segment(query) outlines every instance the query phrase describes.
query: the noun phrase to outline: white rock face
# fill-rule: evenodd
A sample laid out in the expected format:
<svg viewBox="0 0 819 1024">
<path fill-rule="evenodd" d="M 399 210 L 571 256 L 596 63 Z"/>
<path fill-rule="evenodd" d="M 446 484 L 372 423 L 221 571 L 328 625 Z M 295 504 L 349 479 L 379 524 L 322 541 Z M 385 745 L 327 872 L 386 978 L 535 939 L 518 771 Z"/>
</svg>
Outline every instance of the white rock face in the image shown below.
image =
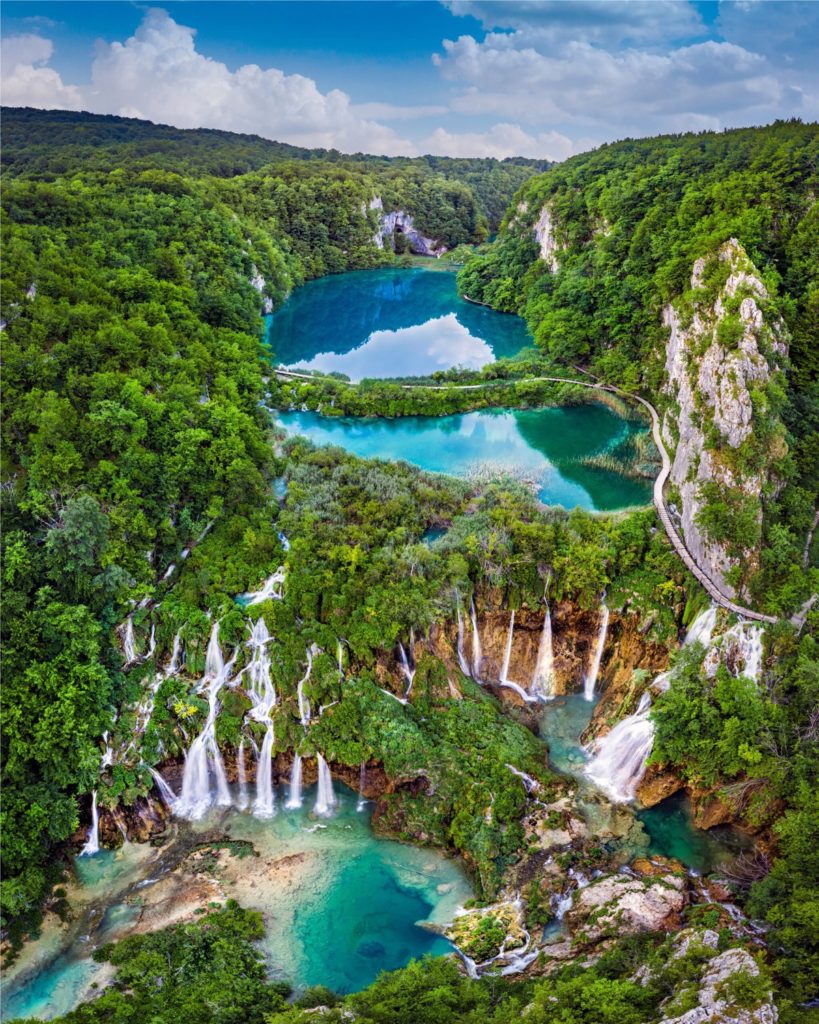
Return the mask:
<svg viewBox="0 0 819 1024">
<path fill-rule="evenodd" d="M 691 278 L 695 307 L 692 322 L 684 328 L 677 310 L 669 303 L 663 311 L 663 322 L 669 329 L 666 353 L 667 392 L 672 395 L 680 411 L 668 410 L 663 423 L 663 437 L 670 449 L 674 449 L 674 424 L 679 434 L 670 479 L 679 488 L 682 500 L 681 526 L 685 542 L 695 559 L 730 598 L 737 595 L 724 576 L 740 560 L 730 556 L 722 545 L 708 541 L 695 521 L 703 506 L 700 492 L 702 485 L 710 481 L 739 490 L 758 499 L 767 480 L 764 475 L 748 476 L 738 481 L 719 454 L 722 447 L 738 448 L 754 431 L 754 410 L 751 398 L 752 388 L 767 383 L 776 369 L 759 348 L 764 337 L 777 355 L 787 352 L 782 323 L 766 324 L 757 300 L 766 298 L 765 288 L 738 242 L 731 240 L 720 248 L 718 259 L 731 262 L 731 273 L 713 304 L 696 303 L 696 292 L 702 288 L 706 260 L 696 260 Z M 741 290 L 745 293 L 737 313 L 743 331 L 735 347 L 728 349 L 718 339 L 718 326 L 726 317 L 726 303 Z M 702 411 L 709 413 L 720 439 L 716 449 L 707 449 Z M 748 557 L 757 557 L 757 552 L 748 552 Z"/>
<path fill-rule="evenodd" d="M 383 213 L 383 203 L 380 196 L 376 196 L 370 201 L 368 209 L 380 212 L 380 225 L 373 239 L 378 249 L 384 249 L 387 243 L 394 249 L 394 235 L 397 230 L 406 236 L 409 241 L 411 252 L 418 254 L 438 257 L 447 252 L 447 246 L 438 243 L 433 239 L 423 235 L 414 227 L 413 217 L 404 211 L 399 210 Z"/>
<path fill-rule="evenodd" d="M 251 285 L 261 294 L 266 286 L 266 281 L 254 264 L 252 267 L 253 275 L 250 280 Z M 271 313 L 273 309 L 273 302 L 268 296 L 263 296 L 263 307 L 265 315 Z"/>
<path fill-rule="evenodd" d="M 559 247 L 555 235 L 551 212 L 547 203 L 543 208 L 534 229 L 535 237 L 540 247 L 540 258 L 546 262 L 553 274 L 558 268 L 557 254 Z"/>
<path fill-rule="evenodd" d="M 579 890 L 575 895 L 572 909 L 566 914 L 572 936 L 590 942 L 595 942 L 614 929 L 619 936 L 662 930 L 670 917 L 679 913 L 687 903 L 686 878 L 671 873 L 655 878 L 636 878 L 624 874 L 605 877 Z"/>
<path fill-rule="evenodd" d="M 758 1006 L 750 1008 L 743 1007 L 731 1002 L 725 990 L 726 983 L 737 973 L 746 973 L 756 978 L 760 970 L 748 952 L 742 949 L 730 949 L 717 955 L 708 963 L 699 983 L 699 1005 L 681 1015 L 662 1019 L 661 1024 L 777 1024 L 778 1012 L 770 996 Z"/>
</svg>

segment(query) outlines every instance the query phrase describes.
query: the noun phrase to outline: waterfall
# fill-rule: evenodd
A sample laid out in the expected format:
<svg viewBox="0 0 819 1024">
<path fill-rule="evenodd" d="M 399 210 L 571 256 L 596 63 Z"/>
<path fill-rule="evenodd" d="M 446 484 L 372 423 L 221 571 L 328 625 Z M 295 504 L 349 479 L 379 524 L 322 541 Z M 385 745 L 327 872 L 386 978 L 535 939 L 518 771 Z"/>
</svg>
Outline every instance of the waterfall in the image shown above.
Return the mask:
<svg viewBox="0 0 819 1024">
<path fill-rule="evenodd" d="M 174 675 L 179 671 L 181 651 L 181 640 L 180 631 L 177 631 L 174 637 L 171 657 L 170 661 L 164 670 L 166 677 Z"/>
<path fill-rule="evenodd" d="M 80 854 L 82 856 L 90 856 L 98 853 L 100 849 L 99 842 L 99 818 L 97 800 L 97 791 L 94 789 L 92 797 L 92 809 L 91 807 L 92 820 L 87 840 Z"/>
<path fill-rule="evenodd" d="M 206 673 L 199 690 L 207 684 L 208 714 L 204 727 L 186 752 L 181 794 L 175 808 L 177 814 L 194 820 L 204 816 L 211 804 L 210 777 L 211 767 L 215 778 L 217 805 L 230 806 L 231 799 L 223 763 L 215 736 L 215 724 L 218 711 L 218 695 L 228 676 L 230 665 L 225 665 L 219 642 L 219 626 L 216 622 L 212 629 L 206 656 Z"/>
<path fill-rule="evenodd" d="M 763 650 L 763 638 L 764 632 L 763 628 L 744 621 L 739 631 L 738 644 L 739 653 L 745 663 L 741 674 L 755 681 L 759 678 L 762 666 Z"/>
<path fill-rule="evenodd" d="M 466 676 L 472 676 L 471 670 L 464 653 L 464 624 L 462 612 L 460 604 L 457 605 L 457 658 L 461 672 Z"/>
<path fill-rule="evenodd" d="M 404 701 L 407 701 L 412 687 L 415 673 L 415 669 L 411 666 L 402 643 L 398 642 L 399 657 L 401 668 L 407 682 L 407 685 L 403 697 Z M 410 649 L 412 652 L 412 643 Z"/>
<path fill-rule="evenodd" d="M 717 607 L 712 605 L 697 616 L 690 626 L 684 640 L 684 646 L 697 642 L 703 644 L 703 646 L 708 647 L 715 624 L 717 612 Z"/>
<path fill-rule="evenodd" d="M 542 632 L 533 676 L 530 686 L 530 694 L 541 699 L 551 699 L 554 695 L 554 664 L 551 617 L 548 601 L 544 600 L 544 618 Z"/>
<path fill-rule="evenodd" d="M 300 755 L 295 754 L 291 770 L 289 788 L 289 793 L 285 805 L 286 809 L 299 809 L 302 805 L 302 759 Z"/>
<path fill-rule="evenodd" d="M 587 701 L 592 701 L 603 655 L 606 639 L 609 620 L 609 611 L 604 602 L 601 606 L 601 617 L 596 646 L 591 668 L 584 680 L 584 696 Z"/>
<path fill-rule="evenodd" d="M 156 648 L 156 627 L 155 623 L 152 623 L 149 638 L 149 643 L 145 658 L 147 659 L 152 657 Z"/>
<path fill-rule="evenodd" d="M 525 703 L 534 703 L 536 698 L 527 693 L 525 689 L 517 683 L 512 681 L 508 678 L 508 674 L 512 651 L 514 635 L 515 612 L 514 609 L 511 613 L 504 655 L 499 682 L 501 686 L 512 690 L 518 694 Z"/>
<path fill-rule="evenodd" d="M 251 685 L 248 694 L 254 706 L 249 714 L 258 721 L 264 722 L 269 719 L 271 709 L 277 704 L 277 697 L 271 676 L 271 661 L 267 648 L 271 638 L 264 619 L 260 617 L 253 626 L 248 644 L 251 649 L 251 659 L 246 669 Z"/>
<path fill-rule="evenodd" d="M 127 666 L 138 660 L 138 654 L 136 647 L 133 620 L 133 615 L 129 615 L 126 619 L 125 629 L 123 636 L 123 652 Z"/>
<path fill-rule="evenodd" d="M 176 795 L 160 773 L 149 764 L 147 767 L 155 782 L 161 797 L 169 809 L 173 811 L 177 799 Z"/>
<path fill-rule="evenodd" d="M 507 683 L 508 679 L 508 673 L 513 644 L 514 634 L 515 610 L 511 612 L 503 661 L 501 670 L 500 679 L 501 684 Z"/>
<path fill-rule="evenodd" d="M 247 808 L 249 801 L 245 760 L 244 737 L 241 738 L 237 753 L 237 773 L 239 789 L 239 794 L 237 804 L 238 809 L 243 810 Z"/>
<path fill-rule="evenodd" d="M 274 813 L 274 791 L 272 779 L 272 752 L 274 741 L 274 731 L 272 722 L 269 722 L 265 735 L 259 759 L 257 763 L 256 782 L 256 798 L 254 802 L 253 815 L 260 818 L 271 818 Z"/>
<path fill-rule="evenodd" d="M 342 681 L 344 677 L 343 660 L 343 646 L 340 639 L 337 643 L 337 662 L 339 675 Z"/>
<path fill-rule="evenodd" d="M 470 600 L 470 613 L 472 628 L 472 675 L 476 682 L 480 682 L 480 673 L 482 661 L 482 653 L 480 637 L 478 627 L 474 598 Z"/>
<path fill-rule="evenodd" d="M 281 589 L 286 577 L 284 567 L 280 566 L 263 584 L 262 588 L 258 591 L 254 592 L 249 592 L 244 595 L 247 606 L 257 604 L 269 599 L 281 600 L 283 595 Z"/>
<path fill-rule="evenodd" d="M 654 727 L 650 718 L 651 700 L 649 693 L 645 692 L 641 698 L 636 712 L 621 721 L 599 742 L 595 756 L 586 768 L 586 775 L 615 802 L 623 802 L 633 799 L 645 770 L 645 763 L 653 747 Z"/>
<path fill-rule="evenodd" d="M 289 541 L 283 531 L 279 531 L 278 536 L 283 549 L 285 553 L 289 552 L 291 546 Z"/>
<path fill-rule="evenodd" d="M 367 801 L 364 795 L 364 790 L 366 783 L 366 762 L 362 762 L 360 766 L 359 779 L 359 791 L 356 809 L 359 812 L 364 811 Z"/>
<path fill-rule="evenodd" d="M 326 816 L 332 813 L 337 801 L 333 788 L 331 772 L 323 756 L 317 753 L 318 779 L 317 796 L 313 811 L 320 816 Z"/>
<path fill-rule="evenodd" d="M 526 773 L 518 769 L 514 766 L 510 764 L 506 764 L 506 766 L 513 774 L 521 779 L 528 795 L 540 789 L 540 783 L 535 779 Z"/>
<path fill-rule="evenodd" d="M 312 650 L 308 648 L 306 653 L 307 657 L 307 670 L 304 676 L 299 681 L 297 685 L 297 693 L 299 713 L 300 719 L 302 726 L 306 728 L 309 724 L 311 719 L 311 710 L 309 700 L 305 697 L 303 689 L 305 682 L 309 679 L 312 668 Z"/>
<path fill-rule="evenodd" d="M 104 746 L 104 750 L 101 762 L 101 770 L 112 765 L 114 760 L 114 752 L 113 747 L 109 738 L 109 732 L 107 729 L 102 735 Z"/>
</svg>

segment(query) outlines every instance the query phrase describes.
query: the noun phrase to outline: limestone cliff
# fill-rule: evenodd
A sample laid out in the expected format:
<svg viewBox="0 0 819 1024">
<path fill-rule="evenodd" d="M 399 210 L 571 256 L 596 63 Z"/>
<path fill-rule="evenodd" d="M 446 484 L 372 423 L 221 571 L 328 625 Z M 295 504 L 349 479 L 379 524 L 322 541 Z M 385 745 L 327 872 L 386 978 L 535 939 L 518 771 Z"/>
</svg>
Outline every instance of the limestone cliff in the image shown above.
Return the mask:
<svg viewBox="0 0 819 1024">
<path fill-rule="evenodd" d="M 368 209 L 376 212 L 379 217 L 379 225 L 373 240 L 378 249 L 384 249 L 387 245 L 394 249 L 396 233 L 402 234 L 407 238 L 411 251 L 416 254 L 439 257 L 447 251 L 447 247 L 434 239 L 423 235 L 414 225 L 414 218 L 404 210 L 384 211 L 382 197 L 376 196 L 370 201 Z"/>
<path fill-rule="evenodd" d="M 557 252 L 561 249 L 556 236 L 556 228 L 552 213 L 547 203 L 542 209 L 539 217 L 534 227 L 535 238 L 540 248 L 540 257 L 549 267 L 553 274 L 558 270 Z"/>
<path fill-rule="evenodd" d="M 766 288 L 741 246 L 732 238 L 713 257 L 695 261 L 690 292 L 663 309 L 663 322 L 669 329 L 665 352 L 667 408 L 663 420 L 663 437 L 673 456 L 669 493 L 687 546 L 697 562 L 728 597 L 747 595 L 747 584 L 759 562 L 763 498 L 776 488 L 775 464 L 786 454 L 784 430 L 772 411 L 777 372 L 788 348 L 783 323 L 771 309 Z"/>
</svg>

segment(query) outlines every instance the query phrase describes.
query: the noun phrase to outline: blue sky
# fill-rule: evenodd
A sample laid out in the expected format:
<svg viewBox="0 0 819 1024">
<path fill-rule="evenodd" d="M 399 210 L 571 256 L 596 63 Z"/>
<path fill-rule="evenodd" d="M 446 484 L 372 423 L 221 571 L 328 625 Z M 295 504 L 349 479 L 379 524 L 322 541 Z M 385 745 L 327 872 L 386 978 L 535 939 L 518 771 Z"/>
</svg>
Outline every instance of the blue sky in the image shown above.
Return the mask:
<svg viewBox="0 0 819 1024">
<path fill-rule="evenodd" d="M 780 116 L 815 120 L 819 111 L 819 3 L 753 0 L 696 3 L 685 0 L 424 0 L 222 3 L 45 2 L 10 0 L 2 4 L 2 103 L 80 109 L 142 117 L 184 127 L 218 127 L 300 144 L 393 154 L 520 155 L 557 159 L 621 137 L 766 123 Z"/>
</svg>

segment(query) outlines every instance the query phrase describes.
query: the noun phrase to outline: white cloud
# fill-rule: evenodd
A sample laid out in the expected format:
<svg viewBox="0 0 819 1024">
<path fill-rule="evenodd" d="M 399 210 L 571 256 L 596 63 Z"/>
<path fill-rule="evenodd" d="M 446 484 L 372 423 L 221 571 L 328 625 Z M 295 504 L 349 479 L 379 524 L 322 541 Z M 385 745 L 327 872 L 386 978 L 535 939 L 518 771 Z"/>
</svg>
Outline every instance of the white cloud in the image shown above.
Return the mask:
<svg viewBox="0 0 819 1024">
<path fill-rule="evenodd" d="M 356 103 L 351 109 L 359 116 L 366 118 L 373 118 L 381 120 L 411 120 L 444 114 L 448 113 L 448 107 L 439 105 L 398 105 L 380 102 Z"/>
<path fill-rule="evenodd" d="M 584 139 L 575 142 L 565 135 L 555 132 L 546 132 L 533 135 L 523 130 L 519 124 L 499 123 L 482 132 L 450 132 L 440 127 L 420 143 L 423 153 L 460 157 L 494 157 L 500 159 L 511 156 L 518 156 L 559 161 L 577 152 L 590 148 L 596 144 L 592 140 Z"/>
<path fill-rule="evenodd" d="M 667 0 L 661 3 L 650 0 L 512 0 L 450 0 L 447 4 L 453 14 L 478 18 L 486 29 L 517 29 L 525 31 L 529 39 L 556 45 L 570 41 L 594 42 L 611 47 L 627 44 L 667 42 L 699 36 L 705 32 L 699 11 L 687 0 Z"/>
<path fill-rule="evenodd" d="M 149 9 L 135 34 L 123 43 L 100 44 L 92 68 L 92 84 L 86 88 L 64 84 L 56 71 L 45 66 L 53 51 L 50 42 L 38 36 L 19 36 L 7 42 L 14 45 L 12 62 L 4 63 L 2 86 L 4 102 L 42 107 L 83 108 L 98 112 L 146 118 L 183 128 L 208 127 L 256 134 L 294 144 L 391 155 L 414 153 L 415 146 L 388 127 L 357 114 L 346 93 L 336 89 L 323 94 L 310 78 L 252 64 L 245 65 L 232 72 L 226 65 L 196 51 L 193 29 L 179 24 L 162 9 Z"/>
<path fill-rule="evenodd" d="M 2 72 L 0 79 L 0 97 L 5 105 L 55 106 L 76 110 L 80 105 L 80 91 L 72 86 L 64 86 L 58 73 L 46 66 L 53 54 L 53 45 L 51 41 L 36 34 L 27 33 L 3 38 L 1 44 L 0 65 Z"/>
<path fill-rule="evenodd" d="M 769 119 L 792 99 L 766 59 L 738 45 L 710 40 L 661 53 L 634 49 L 611 52 L 583 41 L 570 42 L 555 55 L 527 44 L 525 34 L 502 35 L 494 33 L 481 42 L 468 35 L 444 43 L 445 53 L 434 58 L 444 77 L 462 87 L 452 102 L 453 109 L 465 115 L 482 114 L 521 121 L 527 126 L 580 125 L 589 133 L 606 139 L 625 134 L 647 134 Z"/>
</svg>

